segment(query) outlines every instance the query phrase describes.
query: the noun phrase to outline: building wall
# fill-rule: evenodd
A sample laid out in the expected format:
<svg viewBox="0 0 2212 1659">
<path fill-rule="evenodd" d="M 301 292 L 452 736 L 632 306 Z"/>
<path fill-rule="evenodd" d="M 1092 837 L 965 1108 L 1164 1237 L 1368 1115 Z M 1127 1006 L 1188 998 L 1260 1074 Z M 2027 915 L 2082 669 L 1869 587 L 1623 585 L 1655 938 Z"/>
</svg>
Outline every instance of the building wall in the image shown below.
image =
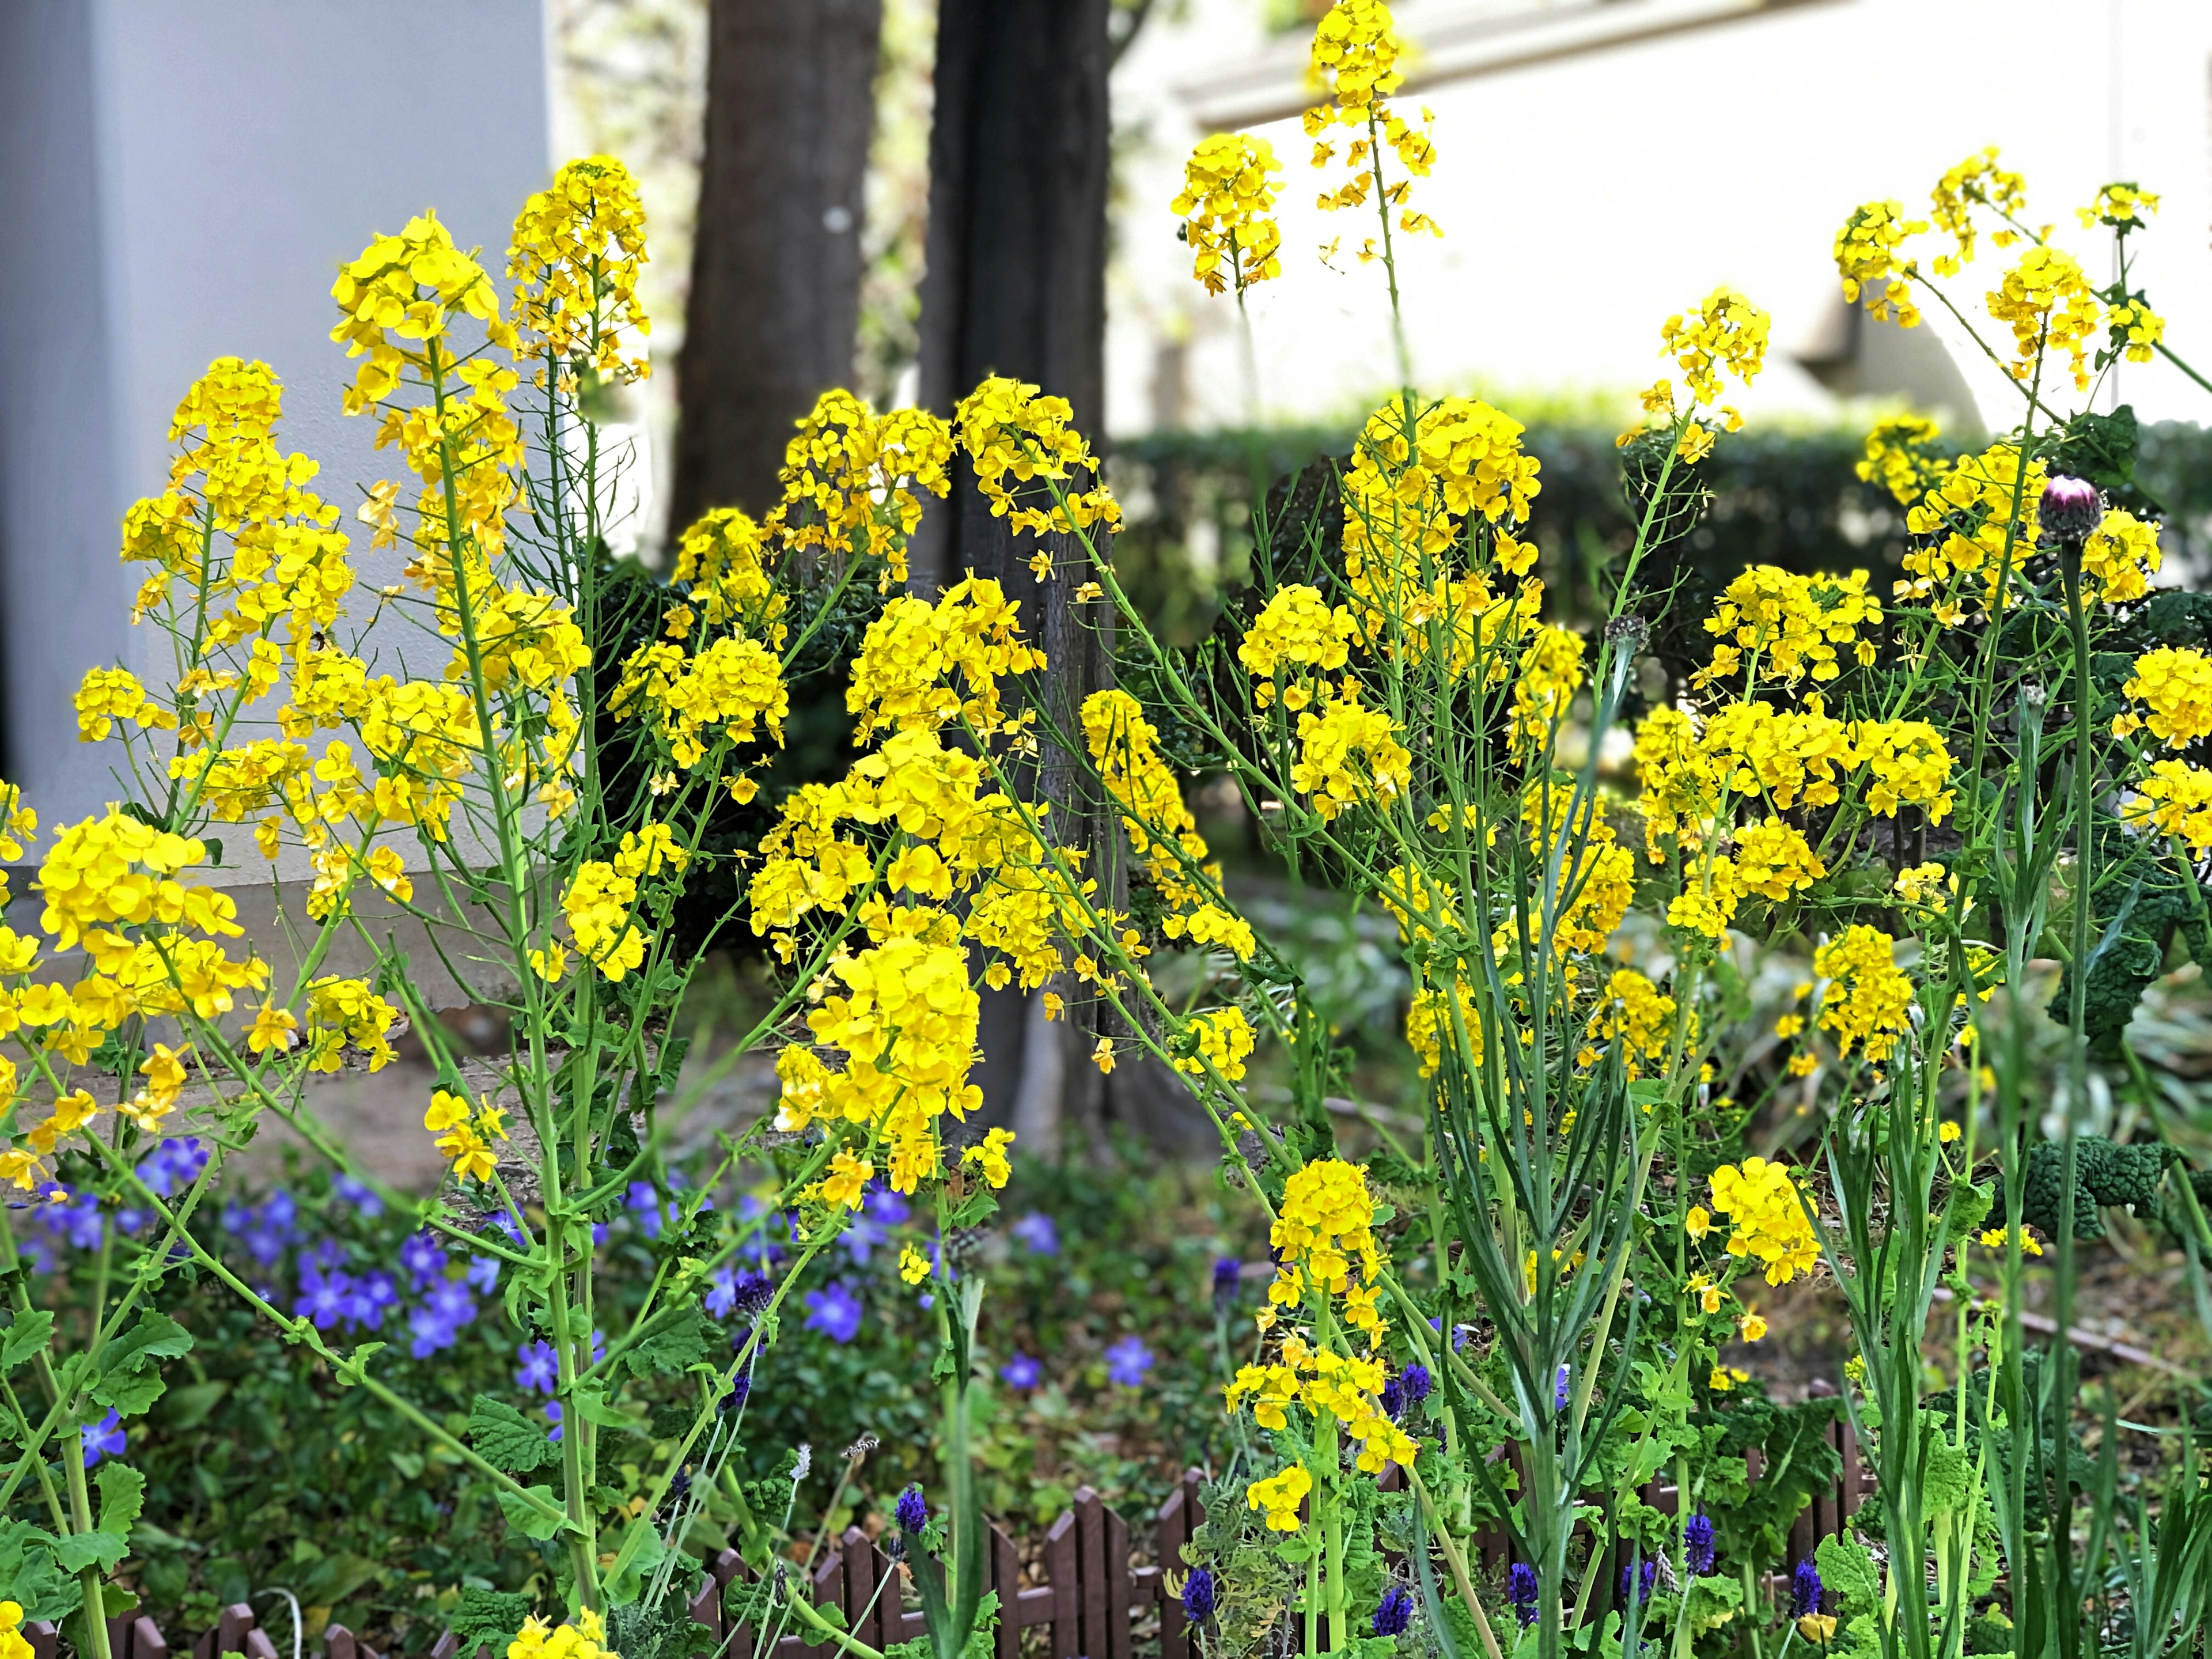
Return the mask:
<svg viewBox="0 0 2212 1659">
<path fill-rule="evenodd" d="M 2188 0 L 1637 0 L 1548 5 L 1521 0 L 1410 0 L 1395 8 L 1402 33 L 1426 52 L 1398 106 L 1433 109 L 1438 164 L 1413 198 L 1447 232 L 1402 248 L 1401 283 L 1417 378 L 1431 391 L 1486 385 L 1505 394 L 1644 386 L 1657 375 L 1660 323 L 1723 282 L 1742 289 L 1775 319 L 1771 366 L 1743 406 L 1749 416 L 1836 411 L 1837 392 L 1938 394 L 1963 382 L 1981 420 L 2009 424 L 2020 394 L 1948 323 L 1921 339 L 1868 342 L 1855 371 L 1818 377 L 1789 359 L 1832 355 L 1842 303 L 1829 252 L 1837 228 L 1860 201 L 1895 197 L 1917 210 L 1946 167 L 1990 143 L 2027 179 L 2033 221 L 2053 222 L 2098 281 L 2108 277 L 2108 242 L 2078 231 L 2072 210 L 2106 180 L 2132 179 L 2166 196 L 2137 269 L 2177 349 L 2212 360 L 2212 7 Z M 1340 416 L 1370 404 L 1395 380 L 1382 272 L 1347 255 L 1376 230 L 1373 213 L 1319 213 L 1313 198 L 1344 171 L 1314 172 L 1296 118 L 1304 35 L 1270 44 L 1259 0 L 1191 0 L 1182 18 L 1153 23 L 1116 71 L 1116 119 L 1128 137 L 1109 339 L 1109 425 L 1115 432 L 1235 422 L 1245 416 L 1234 302 L 1202 295 L 1168 209 L 1189 145 L 1207 127 L 1252 121 L 1285 163 L 1283 276 L 1251 291 L 1264 411 L 1271 418 Z M 2212 418 L 2212 399 L 2162 364 L 2120 369 L 2116 392 L 2147 417 Z M 1976 316 L 2003 258 L 1986 250 L 1953 286 Z M 1325 270 L 1315 250 L 1339 235 L 1347 253 Z"/>
<path fill-rule="evenodd" d="M 284 443 L 321 461 L 320 491 L 348 510 L 394 462 L 372 450 L 369 422 L 341 416 L 340 392 L 351 370 L 328 337 L 334 269 L 379 231 L 434 206 L 463 246 L 482 243 L 495 271 L 515 209 L 550 176 L 545 46 L 540 0 L 42 0 L 0 10 L 0 774 L 21 785 L 47 824 L 100 809 L 118 750 L 76 743 L 70 697 L 86 668 L 118 660 L 147 673 L 161 637 L 127 623 L 139 577 L 117 560 L 119 520 L 131 501 L 163 486 L 170 414 L 187 385 L 219 355 L 259 357 L 286 386 Z M 364 560 L 365 579 L 389 576 Z"/>
</svg>

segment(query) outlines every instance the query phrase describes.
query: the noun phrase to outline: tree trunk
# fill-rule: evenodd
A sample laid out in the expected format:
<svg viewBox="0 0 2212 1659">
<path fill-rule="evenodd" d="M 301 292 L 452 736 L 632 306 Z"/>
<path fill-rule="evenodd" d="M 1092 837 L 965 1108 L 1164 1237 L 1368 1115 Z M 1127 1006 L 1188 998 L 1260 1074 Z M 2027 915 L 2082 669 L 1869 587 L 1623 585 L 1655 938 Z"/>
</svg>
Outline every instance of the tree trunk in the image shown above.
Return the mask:
<svg viewBox="0 0 2212 1659">
<path fill-rule="evenodd" d="M 679 360 L 679 413 L 669 526 L 672 536 L 711 507 L 737 506 L 759 515 L 778 499 L 777 475 L 792 429 L 823 391 L 848 382 L 853 372 L 861 272 L 860 232 L 881 23 L 881 0 L 711 0 L 705 143 L 685 336 Z"/>
<path fill-rule="evenodd" d="M 1011 375 L 1068 400 L 1076 426 L 1102 453 L 1109 153 L 1109 0 L 940 0 L 930 158 L 931 182 L 919 355 L 920 402 L 943 416 L 988 374 Z M 1110 1079 L 1097 1072 L 1091 1052 L 1100 1034 L 1112 1035 L 1110 1010 L 1060 982 L 1067 1018 L 1056 1026 L 1043 1021 L 1036 994 L 985 990 L 978 1072 L 986 1122 L 1013 1125 L 1024 1143 L 1042 1152 L 1100 1149 L 1110 1123 L 1158 1143 L 1212 1135 L 1167 1069 L 1127 1054 Z M 1086 557 L 1073 537 L 1054 537 L 1056 577 L 1039 585 L 1027 568 L 1036 544 L 992 515 L 963 464 L 948 501 L 929 503 L 909 556 L 915 591 L 930 595 L 969 572 L 998 579 L 1024 605 L 1024 630 L 1044 649 L 1049 665 L 1042 689 L 1047 712 L 1060 730 L 1079 734 L 1081 699 L 1112 683 L 1110 607 L 1073 603 Z M 1126 896 L 1119 818 L 1099 797 L 1080 759 L 1047 744 L 1031 775 L 1061 841 L 1085 848 L 1104 905 Z"/>
</svg>

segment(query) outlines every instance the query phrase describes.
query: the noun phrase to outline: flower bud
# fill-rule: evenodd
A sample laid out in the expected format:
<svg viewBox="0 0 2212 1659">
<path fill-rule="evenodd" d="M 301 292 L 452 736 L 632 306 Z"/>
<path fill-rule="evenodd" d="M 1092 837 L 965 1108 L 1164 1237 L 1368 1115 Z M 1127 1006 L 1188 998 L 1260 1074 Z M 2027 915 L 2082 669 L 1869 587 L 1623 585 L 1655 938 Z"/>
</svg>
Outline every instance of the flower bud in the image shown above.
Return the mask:
<svg viewBox="0 0 2212 1659">
<path fill-rule="evenodd" d="M 2046 538 L 2061 543 L 2080 544 L 2098 527 L 2103 515 L 2100 491 L 2087 481 L 2062 475 L 2051 477 L 2044 490 L 2040 504 L 2040 521 Z"/>
</svg>

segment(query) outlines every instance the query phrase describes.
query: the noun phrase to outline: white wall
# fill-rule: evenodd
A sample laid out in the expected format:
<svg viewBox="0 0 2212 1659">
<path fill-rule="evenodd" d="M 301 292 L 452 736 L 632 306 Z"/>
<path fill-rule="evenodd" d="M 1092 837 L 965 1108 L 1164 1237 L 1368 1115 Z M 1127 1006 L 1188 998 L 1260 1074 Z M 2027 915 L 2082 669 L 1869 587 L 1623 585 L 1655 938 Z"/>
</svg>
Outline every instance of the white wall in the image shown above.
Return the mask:
<svg viewBox="0 0 2212 1659">
<path fill-rule="evenodd" d="M 2107 244 L 2077 229 L 2072 210 L 2106 180 L 2130 178 L 2166 196 L 2137 270 L 2178 349 L 2212 374 L 2212 166 L 2208 166 L 2212 5 L 2191 0 L 1734 0 L 1741 16 L 1409 87 L 1398 104 L 1434 109 L 1439 163 L 1414 200 L 1443 223 L 1446 240 L 1417 241 L 1401 265 L 1417 376 L 1428 388 L 1633 388 L 1657 376 L 1659 324 L 1721 282 L 1738 286 L 1775 318 L 1774 349 L 1746 412 L 1832 411 L 1835 400 L 1786 357 L 1832 325 L 1840 300 L 1829 250 L 1837 228 L 1861 200 L 1896 197 L 1917 211 L 1945 168 L 1990 143 L 2027 179 L 2032 218 L 2055 222 L 2098 281 L 2107 277 Z M 1234 304 L 1199 290 L 1167 207 L 1204 112 L 1266 106 L 1261 0 L 1191 0 L 1181 21 L 1155 21 L 1116 71 L 1116 121 L 1132 134 L 1109 336 L 1109 425 L 1125 434 L 1154 424 L 1152 380 L 1161 342 L 1188 334 L 1188 424 L 1233 423 L 1243 416 Z M 1321 181 L 1295 118 L 1260 126 L 1285 163 L 1283 276 L 1249 295 L 1270 416 L 1333 416 L 1370 399 L 1394 380 L 1381 268 L 1322 269 L 1314 250 L 1340 234 L 1347 250 L 1374 232 L 1374 216 L 1315 211 Z M 1729 5 L 1657 0 L 1529 7 L 1515 0 L 1410 0 L 1395 9 L 1407 37 L 1467 35 L 1537 13 L 1527 33 L 1637 26 Z M 2146 417 L 2212 419 L 2212 399 L 2162 364 L 2121 369 L 2118 394 Z M 1954 342 L 1984 418 L 2009 424 L 2019 394 Z M 2003 257 L 1986 252 L 1954 284 L 1977 312 Z"/>
<path fill-rule="evenodd" d="M 320 490 L 350 512 L 359 483 L 391 473 L 393 458 L 373 453 L 369 422 L 341 416 L 339 395 L 350 368 L 326 336 L 335 316 L 327 294 L 338 262 L 428 206 L 498 271 L 514 210 L 550 177 L 544 36 L 539 0 L 23 0 L 0 11 L 0 762 L 50 825 L 95 810 L 115 793 L 103 750 L 76 743 L 70 696 L 87 667 L 118 659 L 144 672 L 161 636 L 128 627 L 128 603 L 142 576 L 118 561 L 120 517 L 131 501 L 163 486 L 170 413 L 189 382 L 225 353 L 268 361 L 286 386 L 284 443 L 321 461 Z"/>
</svg>

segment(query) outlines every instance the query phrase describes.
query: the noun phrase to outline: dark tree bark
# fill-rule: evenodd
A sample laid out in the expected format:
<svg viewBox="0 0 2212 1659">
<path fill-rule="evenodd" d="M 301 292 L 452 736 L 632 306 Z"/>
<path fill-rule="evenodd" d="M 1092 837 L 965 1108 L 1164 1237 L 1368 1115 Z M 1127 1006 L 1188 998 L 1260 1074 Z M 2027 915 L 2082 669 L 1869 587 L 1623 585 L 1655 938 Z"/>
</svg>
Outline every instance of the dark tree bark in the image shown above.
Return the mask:
<svg viewBox="0 0 2212 1659">
<path fill-rule="evenodd" d="M 943 416 L 988 374 L 1012 375 L 1069 400 L 1077 426 L 1097 447 L 1103 416 L 1109 140 L 1109 0 L 940 0 L 930 157 L 931 183 L 919 350 L 920 402 Z M 1003 520 L 994 520 L 963 473 L 946 503 L 931 505 L 911 555 L 917 586 L 927 592 L 970 569 L 1028 588 L 1027 547 L 1016 557 Z"/>
<path fill-rule="evenodd" d="M 853 370 L 861 272 L 860 229 L 881 23 L 881 0 L 711 0 L 704 155 L 686 331 L 678 365 L 679 421 L 670 520 L 672 535 L 710 507 L 736 505 L 759 514 L 778 498 L 776 477 L 793 427 L 823 391 L 848 382 Z"/>
<path fill-rule="evenodd" d="M 944 416 L 987 374 L 1011 375 L 1068 400 L 1076 427 L 1103 453 L 1110 0 L 940 0 L 919 371 L 921 403 Z M 1128 1052 L 1109 1079 L 1091 1063 L 1097 1037 L 1113 1032 L 1109 1010 L 1066 982 L 1057 987 L 1069 1005 L 1064 1024 L 1046 1024 L 1037 996 L 985 990 L 980 1036 L 985 1121 L 1012 1124 L 1033 1150 L 1099 1148 L 1111 1124 L 1158 1144 L 1211 1139 L 1210 1131 L 1166 1068 Z M 1024 630 L 1045 649 L 1049 666 L 1040 692 L 1054 726 L 1080 734 L 1077 712 L 1088 693 L 1111 684 L 1109 607 L 1073 603 L 1088 561 L 1073 537 L 1052 538 L 1056 576 L 1038 585 L 1028 567 L 1037 545 L 991 515 L 963 464 L 947 501 L 930 503 L 909 556 L 915 588 L 930 594 L 970 572 L 999 579 L 1022 604 Z M 1100 799 L 1079 760 L 1046 744 L 1032 777 L 1063 842 L 1085 847 L 1103 905 L 1125 890 L 1119 817 Z"/>
</svg>

